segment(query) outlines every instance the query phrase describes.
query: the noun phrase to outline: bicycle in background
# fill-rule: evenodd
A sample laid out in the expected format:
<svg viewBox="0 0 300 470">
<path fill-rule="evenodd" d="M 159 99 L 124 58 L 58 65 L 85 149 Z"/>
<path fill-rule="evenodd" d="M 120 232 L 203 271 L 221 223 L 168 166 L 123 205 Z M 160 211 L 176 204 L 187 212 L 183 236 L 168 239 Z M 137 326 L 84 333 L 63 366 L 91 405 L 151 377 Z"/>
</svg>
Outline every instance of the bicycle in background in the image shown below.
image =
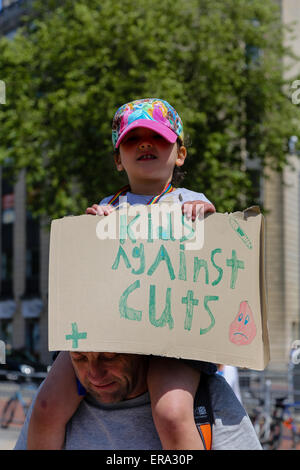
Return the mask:
<svg viewBox="0 0 300 470">
<path fill-rule="evenodd" d="M 0 419 L 0 424 L 1 428 L 6 428 L 12 423 L 19 424 L 23 424 L 24 421 L 32 400 L 33 392 L 37 390 L 37 385 L 31 381 L 30 376 L 26 376 L 25 374 L 19 374 L 16 376 L 14 376 L 14 380 L 18 383 L 18 388 L 9 399 L 8 399 L 3 408 Z M 23 414 L 23 420 L 19 421 L 15 420 L 16 414 L 18 409 L 21 409 Z M 29 396 L 26 397 L 26 391 L 30 392 Z"/>
<path fill-rule="evenodd" d="M 263 449 L 268 450 L 277 450 L 282 446 L 283 442 L 288 440 L 291 441 L 292 449 L 296 449 L 298 444 L 300 443 L 300 432 L 295 418 L 294 409 L 300 407 L 300 402 L 286 403 L 287 397 L 276 398 L 270 413 L 262 408 L 263 400 L 260 401 L 260 406 L 253 418 L 253 423 L 254 427 Z"/>
</svg>

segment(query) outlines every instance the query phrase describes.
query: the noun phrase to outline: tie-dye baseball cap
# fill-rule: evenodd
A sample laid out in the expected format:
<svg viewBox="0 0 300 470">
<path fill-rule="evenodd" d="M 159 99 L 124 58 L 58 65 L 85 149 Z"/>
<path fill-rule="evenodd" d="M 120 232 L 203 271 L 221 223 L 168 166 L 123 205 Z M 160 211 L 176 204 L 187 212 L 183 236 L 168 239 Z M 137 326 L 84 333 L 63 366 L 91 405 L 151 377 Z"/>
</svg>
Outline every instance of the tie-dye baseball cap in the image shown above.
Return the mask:
<svg viewBox="0 0 300 470">
<path fill-rule="evenodd" d="M 176 111 L 167 101 L 155 98 L 147 98 L 130 102 L 120 107 L 115 114 L 112 125 L 112 141 L 115 149 L 119 147 L 119 145 L 128 132 L 135 128 L 140 127 L 151 129 L 164 137 L 169 143 L 174 143 L 178 136 L 183 143 L 183 125 L 181 119 Z"/>
</svg>

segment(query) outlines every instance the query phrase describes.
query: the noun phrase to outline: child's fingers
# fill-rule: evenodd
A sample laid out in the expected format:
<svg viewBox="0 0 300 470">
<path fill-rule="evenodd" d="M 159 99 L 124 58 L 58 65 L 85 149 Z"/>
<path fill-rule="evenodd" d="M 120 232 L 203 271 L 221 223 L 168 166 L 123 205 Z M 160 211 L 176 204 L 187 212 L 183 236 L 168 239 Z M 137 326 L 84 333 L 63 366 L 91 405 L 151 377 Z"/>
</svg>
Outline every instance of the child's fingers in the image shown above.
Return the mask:
<svg viewBox="0 0 300 470">
<path fill-rule="evenodd" d="M 86 214 L 95 215 L 97 214 L 97 209 L 92 206 L 93 207 L 88 207 L 86 210 Z"/>
<path fill-rule="evenodd" d="M 185 216 L 193 221 L 198 217 L 201 217 L 207 213 L 212 213 L 216 212 L 216 210 L 214 206 L 210 203 L 203 201 L 198 200 L 200 201 L 189 201 L 185 202 L 182 206 L 182 211 Z"/>
<path fill-rule="evenodd" d="M 108 215 L 115 210 L 113 206 L 109 205 L 99 205 L 95 204 L 91 207 L 87 207 L 86 211 L 87 214 L 103 216 L 104 215 Z"/>
<path fill-rule="evenodd" d="M 115 210 L 113 206 L 109 205 L 105 205 L 107 206 L 98 206 L 98 215 L 104 215 L 106 216 L 113 212 Z"/>
<path fill-rule="evenodd" d="M 202 204 L 197 203 L 193 205 L 192 219 L 193 221 L 198 217 L 202 217 L 203 219 L 204 213 L 204 205 Z"/>
<path fill-rule="evenodd" d="M 182 211 L 185 216 L 188 220 L 191 219 L 192 215 L 192 212 L 193 208 L 192 204 L 188 203 L 184 203 L 182 207 Z"/>
<path fill-rule="evenodd" d="M 204 205 L 204 214 L 209 213 L 215 213 L 216 211 L 215 206 L 213 204 L 205 202 Z"/>
</svg>

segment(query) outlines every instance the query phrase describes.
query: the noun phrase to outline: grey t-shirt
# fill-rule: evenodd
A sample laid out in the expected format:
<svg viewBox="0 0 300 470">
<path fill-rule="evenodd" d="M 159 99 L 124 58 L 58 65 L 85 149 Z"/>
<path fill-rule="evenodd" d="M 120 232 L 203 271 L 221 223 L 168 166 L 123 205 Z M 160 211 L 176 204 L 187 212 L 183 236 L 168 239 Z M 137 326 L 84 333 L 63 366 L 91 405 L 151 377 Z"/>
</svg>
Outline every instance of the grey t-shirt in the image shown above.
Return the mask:
<svg viewBox="0 0 300 470">
<path fill-rule="evenodd" d="M 136 398 L 115 404 L 102 405 L 89 396 L 85 397 L 67 426 L 65 446 L 65 450 L 161 450 L 161 444 L 152 419 L 151 407 L 148 392 Z M 214 417 L 212 450 L 260 450 L 261 447 L 251 422 L 243 407 L 224 378 L 216 374 L 209 377 L 209 388 Z M 28 425 L 31 412 L 30 409 L 15 448 L 17 450 L 26 450 Z"/>
</svg>

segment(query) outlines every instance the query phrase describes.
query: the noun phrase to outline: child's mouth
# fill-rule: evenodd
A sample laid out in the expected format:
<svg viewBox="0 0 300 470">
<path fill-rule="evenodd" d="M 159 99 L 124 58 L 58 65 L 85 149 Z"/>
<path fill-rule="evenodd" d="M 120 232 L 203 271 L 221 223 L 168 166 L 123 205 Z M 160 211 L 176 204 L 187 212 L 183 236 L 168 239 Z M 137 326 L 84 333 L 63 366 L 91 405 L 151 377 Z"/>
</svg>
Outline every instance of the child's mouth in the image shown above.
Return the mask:
<svg viewBox="0 0 300 470">
<path fill-rule="evenodd" d="M 153 160 L 157 158 L 157 157 L 151 154 L 146 154 L 148 155 L 143 155 L 138 158 L 139 161 L 144 160 L 144 161 Z"/>
</svg>

